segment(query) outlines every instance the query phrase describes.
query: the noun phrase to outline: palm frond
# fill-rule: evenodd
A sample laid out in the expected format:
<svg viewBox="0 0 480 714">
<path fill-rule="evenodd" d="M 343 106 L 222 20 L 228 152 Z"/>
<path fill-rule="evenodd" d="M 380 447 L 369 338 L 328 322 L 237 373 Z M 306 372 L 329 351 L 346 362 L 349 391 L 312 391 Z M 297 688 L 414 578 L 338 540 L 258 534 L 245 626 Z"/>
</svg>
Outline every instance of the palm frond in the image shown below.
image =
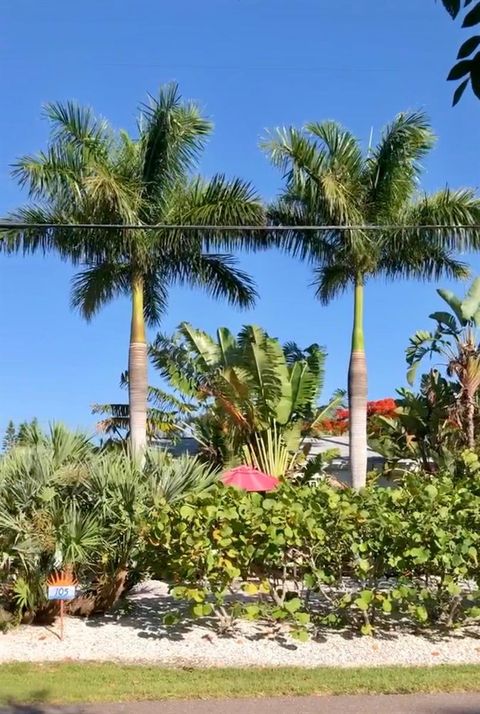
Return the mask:
<svg viewBox="0 0 480 714">
<path fill-rule="evenodd" d="M 480 201 L 474 190 L 465 188 L 454 190 L 447 188 L 433 194 L 422 196 L 407 207 L 402 216 L 402 222 L 410 226 L 416 226 L 417 230 L 409 229 L 408 234 L 413 237 L 418 236 L 418 240 L 427 239 L 434 240 L 445 249 L 460 251 L 479 248 L 480 242 L 480 231 L 478 227 L 480 223 Z M 450 226 L 448 230 L 442 229 L 436 230 L 424 228 L 424 226 L 435 225 Z"/>
<path fill-rule="evenodd" d="M 62 256 L 66 256 L 75 238 L 70 231 L 45 227 L 44 229 L 40 228 L 6 229 L 0 232 L 0 250 L 9 253 L 21 251 L 25 254 L 34 253 L 38 250 L 45 254 L 52 249 L 57 249 Z M 31 224 L 50 224 L 68 222 L 63 215 L 54 209 L 39 204 L 23 207 L 10 214 L 7 218 L 8 221 Z"/>
<path fill-rule="evenodd" d="M 142 105 L 139 120 L 139 129 L 143 151 L 143 170 L 142 181 L 147 195 L 158 195 L 165 187 L 186 175 L 196 163 L 199 155 L 205 144 L 206 137 L 211 133 L 212 127 L 211 123 L 201 116 L 199 109 L 195 104 L 182 102 L 177 83 L 173 83 L 161 87 L 158 98 L 150 97 L 149 105 Z"/>
<path fill-rule="evenodd" d="M 58 206 L 59 201 L 66 206 L 68 199 L 74 204 L 78 196 L 81 182 L 85 169 L 85 160 L 71 145 L 55 144 L 35 155 L 27 155 L 20 158 L 12 165 L 12 176 L 19 181 L 20 186 L 27 189 L 30 197 L 37 199 L 46 197 L 53 201 Z"/>
<path fill-rule="evenodd" d="M 433 146 L 435 138 L 427 118 L 423 112 L 400 113 L 390 125 L 386 127 L 379 143 L 371 152 L 367 158 L 365 175 L 368 191 L 369 214 L 375 217 L 375 222 L 380 218 L 395 221 L 399 212 L 413 196 L 421 169 L 420 161 Z"/>
<path fill-rule="evenodd" d="M 265 226 L 266 216 L 262 200 L 250 182 L 238 178 L 228 179 L 222 174 L 217 174 L 208 181 L 198 177 L 177 188 L 177 193 L 174 197 L 173 211 L 169 216 L 169 221 L 197 225 L 240 226 Z M 252 250 L 263 249 L 270 245 L 269 237 L 265 232 L 252 230 L 239 231 L 219 230 L 189 232 L 186 228 L 183 232 L 183 240 L 195 245 L 200 241 L 205 250 L 222 247 L 227 249 L 240 248 Z"/>
<path fill-rule="evenodd" d="M 377 271 L 389 278 L 414 278 L 424 280 L 437 280 L 442 276 L 447 276 L 454 279 L 462 279 L 469 276 L 469 268 L 466 263 L 455 258 L 452 252 L 438 244 L 438 240 L 427 232 L 419 234 L 415 232 L 403 236 L 401 240 L 395 242 L 395 250 L 392 245 L 384 252 L 377 265 Z"/>
<path fill-rule="evenodd" d="M 334 171 L 338 171 L 340 175 L 344 174 L 346 181 L 351 182 L 352 178 L 359 179 L 363 166 L 363 158 L 361 148 L 357 139 L 353 134 L 338 123 L 334 121 L 325 121 L 323 122 L 311 122 L 306 124 L 305 130 L 319 140 L 326 151 L 326 156 L 329 169 Z"/>
<path fill-rule="evenodd" d="M 314 271 L 314 277 L 312 284 L 315 288 L 315 295 L 323 304 L 327 304 L 332 298 L 341 294 L 351 286 L 354 280 L 355 274 L 351 267 L 345 264 L 338 263 L 331 265 L 325 265 L 317 267 Z"/>
<path fill-rule="evenodd" d="M 190 263 L 186 263 L 180 267 L 181 272 L 177 277 L 177 282 L 181 284 L 187 283 L 200 288 L 216 299 L 222 298 L 227 300 L 230 304 L 245 308 L 253 307 L 257 294 L 254 281 L 248 274 L 237 267 L 237 261 L 233 256 L 226 254 L 214 254 L 204 253 L 197 258 L 193 257 Z"/>
<path fill-rule="evenodd" d="M 160 272 L 150 271 L 144 276 L 144 314 L 148 325 L 153 326 L 158 325 L 167 308 L 168 300 L 168 284 Z"/>
<path fill-rule="evenodd" d="M 164 499 L 169 503 L 173 503 L 185 497 L 186 494 L 206 491 L 218 481 L 218 472 L 207 465 L 200 462 L 197 458 L 185 455 L 173 459 L 169 454 L 159 449 L 149 449 L 146 454 L 145 470 L 150 481 L 154 497 L 158 499 Z"/>
<path fill-rule="evenodd" d="M 47 103 L 44 108 L 44 115 L 50 120 L 52 141 L 58 144 L 71 144 L 80 149 L 88 151 L 93 156 L 105 159 L 110 151 L 114 141 L 113 132 L 107 121 L 95 116 L 91 108 L 80 106 L 74 102 L 69 101 L 65 103 L 57 102 Z"/>
<path fill-rule="evenodd" d="M 71 302 L 73 307 L 79 310 L 86 319 L 90 320 L 102 306 L 109 302 L 115 296 L 128 294 L 130 289 L 130 271 L 128 266 L 104 261 L 96 265 L 88 266 L 74 277 L 72 281 L 72 293 Z"/>
</svg>

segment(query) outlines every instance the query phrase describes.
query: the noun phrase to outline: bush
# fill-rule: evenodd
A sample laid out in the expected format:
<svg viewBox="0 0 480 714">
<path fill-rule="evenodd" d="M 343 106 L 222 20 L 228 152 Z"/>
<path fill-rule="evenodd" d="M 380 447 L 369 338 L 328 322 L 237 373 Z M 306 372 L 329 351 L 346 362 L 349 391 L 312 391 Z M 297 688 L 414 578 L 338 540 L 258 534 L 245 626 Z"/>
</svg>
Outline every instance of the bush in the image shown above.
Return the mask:
<svg viewBox="0 0 480 714">
<path fill-rule="evenodd" d="M 173 502 L 188 493 L 208 488 L 217 477 L 213 471 L 187 455 L 177 460 L 158 450 L 147 454 L 143 470 L 123 452 L 98 452 L 84 435 L 72 433 L 57 424 L 48 435 L 42 434 L 29 446 L 14 446 L 0 460 L 0 627 L 22 620 L 29 621 L 54 618 L 58 605 L 46 601 L 46 579 L 56 570 L 71 571 L 79 581 L 82 594 L 69 605 L 70 612 L 86 615 L 107 610 L 115 604 L 129 586 L 145 574 L 142 557 L 144 542 L 142 535 L 149 523 L 150 515 L 164 503 Z"/>
<path fill-rule="evenodd" d="M 274 622 L 289 621 L 293 634 L 301 639 L 325 626 L 353 625 L 368 635 L 377 627 L 388 627 L 400 621 L 416 626 L 452 626 L 480 616 L 478 604 L 480 515 L 480 486 L 468 472 L 461 483 L 447 475 L 431 479 L 410 475 L 401 487 L 394 489 L 370 487 L 361 491 L 336 490 L 325 483 L 298 487 L 285 484 L 272 495 L 251 494 L 221 487 L 158 510 L 147 535 L 148 543 L 145 556 L 156 574 L 171 581 L 174 594 L 191 602 L 195 616 L 215 615 L 223 626 L 231 625 L 237 616 L 266 617 Z"/>
</svg>

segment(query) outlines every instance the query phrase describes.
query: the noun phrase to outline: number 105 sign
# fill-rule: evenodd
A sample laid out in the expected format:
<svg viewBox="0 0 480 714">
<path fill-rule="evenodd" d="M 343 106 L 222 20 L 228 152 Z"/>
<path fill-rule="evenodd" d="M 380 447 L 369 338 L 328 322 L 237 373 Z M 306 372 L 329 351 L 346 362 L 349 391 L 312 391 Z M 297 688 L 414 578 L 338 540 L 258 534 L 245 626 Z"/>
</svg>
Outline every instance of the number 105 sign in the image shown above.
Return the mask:
<svg viewBox="0 0 480 714">
<path fill-rule="evenodd" d="M 48 600 L 73 600 L 76 594 L 76 590 L 75 585 L 64 585 L 60 586 L 56 585 L 48 585 Z"/>
<path fill-rule="evenodd" d="M 48 589 L 47 593 L 48 595 L 48 600 L 55 600 L 64 601 L 73 600 L 76 595 L 76 581 L 71 575 L 63 573 L 56 573 L 48 579 L 47 583 Z"/>
</svg>

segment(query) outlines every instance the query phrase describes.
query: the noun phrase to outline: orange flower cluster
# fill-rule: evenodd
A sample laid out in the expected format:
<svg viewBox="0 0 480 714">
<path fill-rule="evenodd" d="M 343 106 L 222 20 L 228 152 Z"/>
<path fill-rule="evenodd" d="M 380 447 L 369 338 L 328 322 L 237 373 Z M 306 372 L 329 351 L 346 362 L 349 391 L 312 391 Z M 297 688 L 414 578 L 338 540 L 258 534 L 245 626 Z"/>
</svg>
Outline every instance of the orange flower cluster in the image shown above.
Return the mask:
<svg viewBox="0 0 480 714">
<path fill-rule="evenodd" d="M 342 408 L 337 410 L 335 416 L 331 419 L 323 420 L 319 425 L 319 432 L 326 433 L 334 435 L 340 435 L 348 432 L 349 422 L 349 409 Z M 396 403 L 394 399 L 389 398 L 367 402 L 367 418 L 377 415 L 381 415 L 389 417 L 394 415 L 396 408 Z"/>
</svg>

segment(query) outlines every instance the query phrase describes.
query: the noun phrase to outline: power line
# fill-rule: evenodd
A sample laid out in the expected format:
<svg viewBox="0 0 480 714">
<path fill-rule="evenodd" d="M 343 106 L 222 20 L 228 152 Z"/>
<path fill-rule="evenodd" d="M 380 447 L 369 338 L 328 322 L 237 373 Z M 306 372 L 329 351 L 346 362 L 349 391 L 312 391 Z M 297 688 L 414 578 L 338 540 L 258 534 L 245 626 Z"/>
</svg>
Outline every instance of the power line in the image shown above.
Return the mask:
<svg viewBox="0 0 480 714">
<path fill-rule="evenodd" d="M 180 224 L 156 224 L 152 225 L 134 224 L 56 223 L 25 223 L 10 221 L 0 222 L 0 230 L 51 229 L 72 229 L 77 230 L 93 229 L 116 230 L 171 230 L 228 231 L 284 232 L 293 231 L 321 231 L 319 232 L 362 230 L 367 231 L 379 231 L 400 229 L 405 230 L 416 230 L 420 229 L 437 230 L 480 230 L 480 224 L 459 224 L 455 225 L 439 224 L 413 225 L 391 224 L 382 225 L 378 224 L 354 225 L 282 225 L 278 226 L 254 225 L 224 225 Z"/>
</svg>

